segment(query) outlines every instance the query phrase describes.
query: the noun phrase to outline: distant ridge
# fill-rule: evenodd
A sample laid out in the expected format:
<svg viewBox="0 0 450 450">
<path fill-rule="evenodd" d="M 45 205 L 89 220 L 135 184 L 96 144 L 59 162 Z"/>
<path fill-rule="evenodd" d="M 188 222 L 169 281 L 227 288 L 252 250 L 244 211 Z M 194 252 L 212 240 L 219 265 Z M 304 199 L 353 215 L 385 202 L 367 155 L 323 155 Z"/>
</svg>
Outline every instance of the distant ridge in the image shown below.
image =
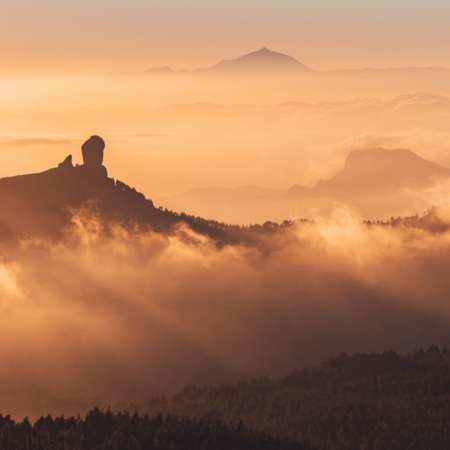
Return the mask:
<svg viewBox="0 0 450 450">
<path fill-rule="evenodd" d="M 213 65 L 208 67 L 189 70 L 185 69 L 175 70 L 168 66 L 152 68 L 139 72 L 143 75 L 217 74 L 264 73 L 313 73 L 325 75 L 357 75 L 364 76 L 384 74 L 402 74 L 409 73 L 417 76 L 422 75 L 447 75 L 449 71 L 448 68 L 440 66 L 432 66 L 422 67 L 418 66 L 396 67 L 369 67 L 352 69 L 347 68 L 334 70 L 328 70 L 316 71 L 289 55 L 274 51 L 266 47 L 263 47 L 258 50 L 233 59 L 222 60 Z M 126 73 L 119 73 L 122 75 L 128 74 Z"/>
<path fill-rule="evenodd" d="M 336 74 L 382 74 L 382 73 L 403 74 L 407 73 L 414 74 L 446 74 L 450 71 L 446 67 L 438 66 L 428 66 L 424 67 L 416 66 L 410 66 L 408 67 L 385 67 L 379 68 L 369 67 L 358 69 L 342 69 L 323 72 L 321 73 Z"/>
<path fill-rule="evenodd" d="M 311 71 L 311 69 L 291 56 L 272 51 L 265 47 L 264 47 L 259 50 L 231 60 L 223 60 L 207 69 L 198 69 L 205 71 L 223 72 L 238 71 L 257 71 L 261 70 L 272 71 L 279 71 L 283 70 L 296 71 Z"/>
<path fill-rule="evenodd" d="M 309 191 L 316 197 L 326 196 L 343 197 L 347 200 L 350 197 L 359 196 L 362 192 L 372 194 L 401 189 L 415 189 L 431 185 L 437 178 L 450 178 L 450 170 L 435 163 L 422 158 L 410 150 L 401 148 L 389 150 L 382 148 L 371 148 L 353 151 L 347 157 L 343 169 L 330 179 L 320 181 Z M 295 186 L 289 190 L 288 195 L 304 195 L 306 189 L 302 186 Z"/>
<path fill-rule="evenodd" d="M 424 159 L 408 149 L 398 149 L 370 148 L 350 152 L 342 169 L 331 178 L 319 180 L 312 188 L 297 184 L 288 189 L 270 189 L 253 186 L 240 186 L 233 189 L 217 188 L 201 188 L 172 197 L 163 199 L 165 206 L 175 210 L 181 210 L 204 217 L 213 217 L 218 220 L 234 223 L 240 220 L 245 223 L 257 223 L 266 220 L 281 221 L 287 218 L 311 217 L 309 211 L 327 216 L 336 205 L 345 205 L 352 208 L 365 219 L 386 219 L 394 215 L 416 214 L 417 203 L 411 202 L 411 193 L 431 188 L 437 183 L 450 180 L 450 169 Z"/>
<path fill-rule="evenodd" d="M 174 71 L 171 67 L 167 66 L 165 66 L 163 67 L 155 68 L 151 68 L 141 73 L 145 73 L 162 74 L 167 74 L 174 73 Z"/>
<path fill-rule="evenodd" d="M 159 75 L 189 73 L 239 73 L 258 72 L 262 73 L 279 72 L 313 72 L 311 69 L 293 57 L 285 54 L 273 51 L 265 47 L 256 51 L 246 54 L 235 59 L 220 61 L 212 66 L 205 68 L 199 68 L 191 71 L 183 69 L 175 71 L 170 67 L 166 66 L 157 68 L 150 68 L 140 73 L 145 74 L 150 74 Z"/>
</svg>

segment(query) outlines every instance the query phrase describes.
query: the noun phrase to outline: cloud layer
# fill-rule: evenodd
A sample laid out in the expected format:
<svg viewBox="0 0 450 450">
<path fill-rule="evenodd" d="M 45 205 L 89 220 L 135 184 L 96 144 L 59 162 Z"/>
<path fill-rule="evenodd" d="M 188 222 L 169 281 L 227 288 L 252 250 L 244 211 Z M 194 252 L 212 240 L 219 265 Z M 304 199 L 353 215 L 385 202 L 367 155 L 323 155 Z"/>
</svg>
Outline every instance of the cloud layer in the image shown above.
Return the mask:
<svg viewBox="0 0 450 450">
<path fill-rule="evenodd" d="M 450 246 L 450 232 L 437 234 L 417 228 L 363 225 L 343 216 L 341 222 L 303 223 L 263 237 L 255 247 L 229 246 L 219 249 L 210 241 L 182 226 L 168 235 L 100 223 L 93 212 L 77 211 L 63 242 L 27 241 L 16 247 L 2 246 L 2 262 L 0 266 L 0 384 L 4 411 L 19 415 L 45 414 L 51 407 L 47 399 L 90 400 L 105 404 L 121 399 L 140 398 L 174 391 L 188 384 L 218 383 L 267 374 L 275 376 L 299 366 L 316 363 L 328 356 L 342 352 L 385 350 L 409 351 L 420 346 L 449 344 L 450 306 L 447 301 L 450 284 L 446 271 Z M 54 412 L 64 412 L 62 402 Z"/>
</svg>

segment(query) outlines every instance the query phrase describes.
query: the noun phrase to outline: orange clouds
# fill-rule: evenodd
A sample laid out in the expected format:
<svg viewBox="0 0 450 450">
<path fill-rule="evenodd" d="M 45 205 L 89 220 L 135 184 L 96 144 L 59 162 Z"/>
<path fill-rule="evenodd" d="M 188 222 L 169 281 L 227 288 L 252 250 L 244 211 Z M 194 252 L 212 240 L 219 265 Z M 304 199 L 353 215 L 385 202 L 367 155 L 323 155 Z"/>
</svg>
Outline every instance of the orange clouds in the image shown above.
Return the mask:
<svg viewBox="0 0 450 450">
<path fill-rule="evenodd" d="M 449 287 L 445 271 L 450 240 L 447 232 L 437 234 L 421 229 L 385 226 L 367 227 L 342 216 L 340 222 L 300 224 L 261 238 L 255 246 L 229 246 L 219 249 L 206 238 L 181 228 L 166 236 L 136 229 L 130 230 L 114 224 L 103 224 L 87 210 L 77 213 L 63 243 L 23 241 L 18 248 L 3 249 L 0 277 L 2 304 L 0 356 L 4 362 L 0 374 L 4 404 L 16 415 L 46 413 L 44 399 L 76 399 L 105 404 L 121 399 L 140 398 L 178 389 L 185 385 L 237 380 L 267 373 L 274 376 L 301 365 L 315 363 L 327 356 L 341 352 L 381 350 L 388 348 L 403 351 L 432 344 L 443 345 L 448 342 L 450 313 L 446 300 Z M 53 403 L 54 412 L 63 412 L 66 403 Z"/>
</svg>

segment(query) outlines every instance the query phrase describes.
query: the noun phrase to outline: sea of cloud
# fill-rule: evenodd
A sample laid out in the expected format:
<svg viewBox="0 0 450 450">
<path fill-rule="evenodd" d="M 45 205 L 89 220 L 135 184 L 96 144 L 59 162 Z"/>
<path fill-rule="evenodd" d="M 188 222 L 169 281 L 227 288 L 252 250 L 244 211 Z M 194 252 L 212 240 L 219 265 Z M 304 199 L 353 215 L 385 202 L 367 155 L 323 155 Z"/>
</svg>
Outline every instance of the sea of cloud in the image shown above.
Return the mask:
<svg viewBox="0 0 450 450">
<path fill-rule="evenodd" d="M 317 364 L 326 357 L 344 352 L 382 351 L 392 349 L 403 352 L 431 345 L 448 346 L 450 331 L 449 276 L 450 234 L 443 226 L 438 233 L 423 227 L 379 225 L 368 226 L 344 214 L 331 221 L 303 222 L 259 237 L 256 244 L 217 246 L 215 242 L 181 225 L 165 235 L 136 227 L 102 223 L 93 210 L 73 211 L 72 224 L 61 241 L 29 240 L 0 247 L 0 375 L 1 411 L 18 417 L 54 413 L 73 413 L 95 404 L 108 405 L 120 400 L 139 399 L 173 392 L 187 385 L 234 381 L 266 375 L 278 376 L 296 367 Z M 441 210 L 440 222 L 449 223 L 447 211 Z"/>
</svg>

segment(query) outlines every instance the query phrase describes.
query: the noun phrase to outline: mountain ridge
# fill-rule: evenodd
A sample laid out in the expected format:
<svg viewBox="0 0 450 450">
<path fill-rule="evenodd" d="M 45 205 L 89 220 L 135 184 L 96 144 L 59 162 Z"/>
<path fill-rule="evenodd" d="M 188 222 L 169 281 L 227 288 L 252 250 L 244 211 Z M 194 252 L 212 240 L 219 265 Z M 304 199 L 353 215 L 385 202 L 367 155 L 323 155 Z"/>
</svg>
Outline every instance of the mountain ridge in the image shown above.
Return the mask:
<svg viewBox="0 0 450 450">
<path fill-rule="evenodd" d="M 187 69 L 181 69 L 175 70 L 169 66 L 155 67 L 144 70 L 139 74 L 150 75 L 162 75 L 187 74 L 230 73 L 249 72 L 261 70 L 269 72 L 315 73 L 319 75 L 364 75 L 390 73 L 395 74 L 397 73 L 402 74 L 407 73 L 418 74 L 445 74 L 449 72 L 448 68 L 441 66 L 429 66 L 383 67 L 379 68 L 373 67 L 336 69 L 330 70 L 316 70 L 311 68 L 290 55 L 271 50 L 266 47 L 263 47 L 258 50 L 230 59 L 223 59 L 210 66 L 197 68 L 191 70 Z"/>
<path fill-rule="evenodd" d="M 387 217 L 403 215 L 397 210 L 405 201 L 404 192 L 432 187 L 436 181 L 450 180 L 450 170 L 420 157 L 410 150 L 376 148 L 354 151 L 347 156 L 343 169 L 327 180 L 319 180 L 314 187 L 295 185 L 288 189 L 272 189 L 249 185 L 240 186 L 234 189 L 220 188 L 197 189 L 178 196 L 174 198 L 166 198 L 162 206 L 158 207 L 141 193 L 121 181 L 109 177 L 103 162 L 104 141 L 99 138 L 100 147 L 92 147 L 83 153 L 84 164 L 74 166 L 70 155 L 56 167 L 39 173 L 13 176 L 0 179 L 0 201 L 3 207 L 0 211 L 0 237 L 2 241 L 14 242 L 21 238 L 36 237 L 49 237 L 60 240 L 70 223 L 73 212 L 88 206 L 107 223 L 136 224 L 159 232 L 168 233 L 181 224 L 185 224 L 194 231 L 209 237 L 219 243 L 254 242 L 251 233 L 243 233 L 240 227 L 225 224 L 260 224 L 270 221 L 280 223 L 289 220 L 321 218 L 321 211 L 340 205 L 359 209 L 363 219 L 383 219 Z M 202 202 L 215 208 L 210 215 L 201 210 Z M 312 216 L 305 213 L 305 205 L 318 214 Z M 239 214 L 253 215 L 251 220 L 242 220 Z M 235 221 L 226 216 L 231 211 L 237 215 Z M 279 215 L 273 217 L 270 207 Z M 370 208 L 378 213 L 369 214 Z M 409 214 L 417 214 L 417 209 Z"/>
<path fill-rule="evenodd" d="M 311 69 L 291 56 L 270 50 L 263 46 L 260 50 L 246 54 L 235 59 L 227 60 L 223 60 L 206 69 L 197 69 L 197 71 L 204 71 L 204 70 L 217 72 L 248 71 L 262 70 L 271 71 L 285 70 L 294 71 L 311 71 Z"/>
<path fill-rule="evenodd" d="M 408 149 L 385 149 L 380 147 L 353 151 L 349 153 L 342 169 L 329 179 L 319 180 L 312 188 L 298 184 L 286 189 L 270 189 L 253 186 L 251 190 L 245 189 L 241 186 L 234 188 L 200 188 L 168 198 L 160 199 L 169 207 L 175 210 L 181 209 L 207 217 L 213 217 L 226 222 L 236 222 L 236 218 L 240 215 L 245 218 L 245 223 L 255 223 L 266 220 L 281 221 L 285 219 L 312 218 L 308 212 L 313 211 L 319 216 L 324 213 L 326 217 L 334 208 L 350 206 L 360 212 L 364 219 L 385 219 L 403 214 L 400 210 L 405 204 L 406 193 L 429 188 L 441 180 L 450 180 L 450 169 L 424 159 Z M 413 204 L 406 215 L 418 213 Z"/>
<path fill-rule="evenodd" d="M 311 190 L 315 190 L 321 195 L 329 195 L 341 191 L 350 191 L 356 187 L 350 183 L 358 183 L 358 190 L 368 191 L 375 190 L 387 190 L 392 187 L 403 188 L 409 188 L 429 183 L 435 177 L 450 177 L 450 170 L 433 162 L 424 159 L 408 149 L 399 148 L 390 150 L 379 147 L 353 151 L 349 153 L 345 161 L 343 169 L 327 180 L 319 180 Z M 378 181 L 382 176 L 383 180 L 382 186 Z"/>
<path fill-rule="evenodd" d="M 222 73 L 231 73 L 263 71 L 264 72 L 313 72 L 311 69 L 293 57 L 288 55 L 270 50 L 266 46 L 260 49 L 233 59 L 222 60 L 208 67 L 189 70 L 184 69 L 178 70 L 174 70 L 168 66 L 147 69 L 141 74 L 179 74 L 188 73 L 192 74 L 213 73 L 217 74 Z"/>
<path fill-rule="evenodd" d="M 83 164 L 73 166 L 71 154 L 56 167 L 37 173 L 18 175 L 0 179 L 0 241 L 14 244 L 24 238 L 48 238 L 60 240 L 70 225 L 74 212 L 88 208 L 90 215 L 97 216 L 106 224 L 116 223 L 147 228 L 157 232 L 168 233 L 181 224 L 185 224 L 195 232 L 205 235 L 220 244 L 230 243 L 243 238 L 231 228 L 227 229 L 220 223 L 173 212 L 162 208 L 156 208 L 151 200 L 123 182 L 109 177 L 103 162 L 104 141 L 97 136 L 92 136 L 83 146 Z"/>
</svg>

